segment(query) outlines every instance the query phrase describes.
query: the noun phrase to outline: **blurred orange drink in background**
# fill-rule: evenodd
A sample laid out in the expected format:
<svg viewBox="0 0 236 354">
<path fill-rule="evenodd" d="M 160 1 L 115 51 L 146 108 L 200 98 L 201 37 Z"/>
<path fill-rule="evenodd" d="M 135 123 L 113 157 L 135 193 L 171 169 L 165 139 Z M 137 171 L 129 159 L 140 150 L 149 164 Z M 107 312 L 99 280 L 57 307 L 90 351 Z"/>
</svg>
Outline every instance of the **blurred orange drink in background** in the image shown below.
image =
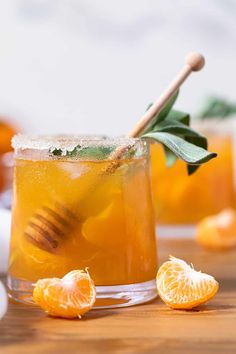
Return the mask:
<svg viewBox="0 0 236 354">
<path fill-rule="evenodd" d="M 233 167 L 233 137 L 229 132 L 221 131 L 218 129 L 208 129 L 203 132 L 208 137 L 209 149 L 218 153 L 218 157 L 196 171 L 193 175 L 189 176 L 187 174 L 186 166 L 183 162 L 179 160 L 170 168 L 166 167 L 165 155 L 162 146 L 155 144 L 151 145 L 152 176 L 152 184 L 156 217 L 157 222 L 161 224 L 194 224 L 206 216 L 217 213 L 225 208 L 235 206 L 234 194 Z"/>
</svg>

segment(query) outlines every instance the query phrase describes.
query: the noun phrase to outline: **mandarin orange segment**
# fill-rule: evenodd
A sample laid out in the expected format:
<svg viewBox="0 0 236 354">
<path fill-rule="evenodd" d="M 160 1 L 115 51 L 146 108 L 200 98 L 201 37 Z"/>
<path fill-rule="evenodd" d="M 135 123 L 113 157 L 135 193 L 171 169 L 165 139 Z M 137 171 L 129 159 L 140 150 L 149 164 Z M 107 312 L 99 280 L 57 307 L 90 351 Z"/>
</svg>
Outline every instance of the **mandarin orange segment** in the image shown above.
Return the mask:
<svg viewBox="0 0 236 354">
<path fill-rule="evenodd" d="M 195 270 L 184 261 L 180 259 L 170 256 L 169 261 L 162 264 L 157 274 L 157 280 L 156 278 L 158 292 L 162 300 L 170 307 L 176 309 L 191 309 L 211 299 L 217 293 L 219 285 L 217 281 L 210 275 Z"/>
<path fill-rule="evenodd" d="M 196 228 L 196 241 L 201 245 L 208 248 L 215 249 L 228 249 L 236 246 L 236 211 L 232 209 L 226 209 L 218 214 L 204 218 L 201 222 L 199 222 Z"/>
<path fill-rule="evenodd" d="M 67 274 L 62 278 L 51 278 L 38 280 L 34 287 L 33 296 L 34 301 L 46 312 L 51 316 L 67 318 L 80 318 L 85 313 L 91 309 L 95 302 L 96 294 L 95 286 L 90 276 L 87 271 L 77 270 L 73 270 Z"/>
</svg>

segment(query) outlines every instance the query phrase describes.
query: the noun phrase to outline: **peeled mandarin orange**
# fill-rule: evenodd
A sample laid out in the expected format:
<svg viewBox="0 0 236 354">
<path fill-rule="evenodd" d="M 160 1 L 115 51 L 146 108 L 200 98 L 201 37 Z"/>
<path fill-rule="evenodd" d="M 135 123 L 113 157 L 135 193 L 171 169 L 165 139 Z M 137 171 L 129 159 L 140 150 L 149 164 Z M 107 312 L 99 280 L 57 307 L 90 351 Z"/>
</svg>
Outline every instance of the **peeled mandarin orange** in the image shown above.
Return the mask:
<svg viewBox="0 0 236 354">
<path fill-rule="evenodd" d="M 170 256 L 169 261 L 162 264 L 157 274 L 157 290 L 162 300 L 170 307 L 176 309 L 191 309 L 211 299 L 217 293 L 219 285 L 217 281 L 210 275 L 195 270 L 184 261 L 180 259 Z"/>
<path fill-rule="evenodd" d="M 203 246 L 208 248 L 217 249 L 227 249 L 236 246 L 236 211 L 232 209 L 226 209 L 216 215 L 210 216 L 205 218 L 200 222 L 198 224 L 196 228 L 196 234 L 195 236 L 198 243 Z"/>
<path fill-rule="evenodd" d="M 33 296 L 34 301 L 46 312 L 51 316 L 67 318 L 80 318 L 83 314 L 91 309 L 95 302 L 96 296 L 96 292 L 94 284 L 88 272 L 80 270 L 73 270 L 67 274 L 62 278 L 50 278 L 38 280 L 34 287 Z"/>
</svg>

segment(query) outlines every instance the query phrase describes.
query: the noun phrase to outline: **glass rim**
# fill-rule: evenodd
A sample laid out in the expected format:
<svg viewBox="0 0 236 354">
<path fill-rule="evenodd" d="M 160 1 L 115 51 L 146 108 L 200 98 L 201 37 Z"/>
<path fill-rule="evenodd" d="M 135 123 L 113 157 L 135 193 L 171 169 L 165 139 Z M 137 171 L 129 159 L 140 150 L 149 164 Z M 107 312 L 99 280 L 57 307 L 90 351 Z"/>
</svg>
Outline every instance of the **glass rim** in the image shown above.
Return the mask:
<svg viewBox="0 0 236 354">
<path fill-rule="evenodd" d="M 198 130 L 204 134 L 207 133 L 213 133 L 213 134 L 221 136 L 226 135 L 233 135 L 234 127 L 235 129 L 236 124 L 235 120 L 236 116 L 232 117 L 231 117 L 223 119 L 217 118 L 202 119 L 194 118 L 192 122 L 192 126 L 197 130 Z"/>
<path fill-rule="evenodd" d="M 114 146 L 135 145 L 139 143 L 146 145 L 146 143 L 143 139 L 139 138 L 133 138 L 122 136 L 98 135 L 75 135 L 67 134 L 45 135 L 32 135 L 18 133 L 12 139 L 12 146 L 15 150 L 19 149 L 44 150 L 54 148 L 58 148 L 71 150 L 79 145 L 84 146 L 108 146 L 112 145 Z"/>
<path fill-rule="evenodd" d="M 119 147 L 124 148 L 124 153 L 121 159 L 134 158 L 146 155 L 149 150 L 147 141 L 140 138 L 131 138 L 123 136 L 95 135 L 32 135 L 18 134 L 13 137 L 12 142 L 15 157 L 22 158 L 39 160 L 46 159 L 86 160 L 106 160 L 110 159 L 112 153 Z"/>
</svg>

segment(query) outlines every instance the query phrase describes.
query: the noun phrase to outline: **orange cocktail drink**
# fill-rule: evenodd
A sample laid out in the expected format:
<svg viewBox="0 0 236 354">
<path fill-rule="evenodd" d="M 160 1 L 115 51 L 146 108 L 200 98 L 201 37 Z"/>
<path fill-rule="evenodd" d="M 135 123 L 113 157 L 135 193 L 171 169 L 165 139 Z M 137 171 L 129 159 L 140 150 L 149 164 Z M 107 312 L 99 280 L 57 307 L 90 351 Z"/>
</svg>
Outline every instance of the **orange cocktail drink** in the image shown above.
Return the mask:
<svg viewBox="0 0 236 354">
<path fill-rule="evenodd" d="M 11 296 L 16 299 L 29 301 L 31 294 L 32 284 L 40 278 L 53 277 L 61 277 L 71 270 L 88 268 L 97 288 L 97 295 L 101 300 L 101 306 L 112 305 L 122 306 L 146 301 L 156 296 L 155 281 L 157 266 L 153 211 L 150 185 L 148 144 L 138 139 L 88 137 L 54 137 L 30 138 L 17 135 L 14 140 L 15 160 L 14 191 L 8 285 Z M 111 160 L 110 155 L 120 144 L 128 147 L 119 160 Z"/>
<path fill-rule="evenodd" d="M 224 208 L 235 206 L 234 195 L 233 168 L 233 137 L 227 132 L 209 129 L 203 132 L 207 135 L 209 145 L 209 149 L 218 153 L 218 157 L 196 171 L 196 173 L 190 176 L 187 175 L 186 166 L 183 162 L 179 160 L 170 168 L 166 167 L 164 152 L 161 146 L 154 144 L 151 146 L 152 168 L 152 182 L 154 198 L 154 203 L 157 222 L 161 224 L 194 224 L 206 216 L 217 213 Z"/>
</svg>

